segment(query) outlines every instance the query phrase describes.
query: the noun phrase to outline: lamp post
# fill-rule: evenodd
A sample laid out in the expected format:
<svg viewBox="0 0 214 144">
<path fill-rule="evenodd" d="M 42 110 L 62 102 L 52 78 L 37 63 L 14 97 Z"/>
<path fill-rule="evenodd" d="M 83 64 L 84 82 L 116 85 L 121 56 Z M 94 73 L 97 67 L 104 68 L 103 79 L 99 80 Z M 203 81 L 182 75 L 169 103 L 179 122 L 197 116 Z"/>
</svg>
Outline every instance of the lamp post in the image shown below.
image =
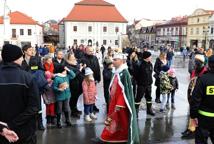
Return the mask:
<svg viewBox="0 0 214 144">
<path fill-rule="evenodd" d="M 209 29 L 205 30 L 205 28 L 202 29 L 204 29 L 203 32 L 205 37 L 204 38 L 204 45 L 203 46 L 205 50 L 207 50 L 206 45 L 207 47 L 207 35 L 209 31 Z"/>
</svg>

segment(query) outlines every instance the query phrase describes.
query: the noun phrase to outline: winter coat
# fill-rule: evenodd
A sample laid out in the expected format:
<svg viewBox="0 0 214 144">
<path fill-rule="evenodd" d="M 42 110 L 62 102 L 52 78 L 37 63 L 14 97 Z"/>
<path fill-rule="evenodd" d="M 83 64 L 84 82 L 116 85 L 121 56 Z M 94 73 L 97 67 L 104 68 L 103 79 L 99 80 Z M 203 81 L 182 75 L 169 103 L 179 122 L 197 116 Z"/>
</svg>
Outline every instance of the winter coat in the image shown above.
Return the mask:
<svg viewBox="0 0 214 144">
<path fill-rule="evenodd" d="M 96 81 L 90 80 L 90 82 L 89 86 L 85 80 L 84 79 L 82 84 L 83 92 L 84 104 L 88 105 L 93 104 L 95 104 L 96 96 L 97 94 L 95 82 Z"/>
<path fill-rule="evenodd" d="M 103 82 L 104 94 L 108 99 L 109 97 L 109 87 L 111 80 L 111 79 L 113 75 L 112 69 L 108 68 L 104 68 L 103 73 Z"/>
<path fill-rule="evenodd" d="M 40 70 L 35 70 L 37 71 L 31 71 L 32 74 L 34 79 L 36 82 L 37 86 L 39 89 L 39 91 L 40 95 L 44 93 L 45 89 L 47 88 L 48 82 L 45 77 L 44 71 Z"/>
<path fill-rule="evenodd" d="M 153 82 L 152 77 L 153 67 L 151 62 L 147 62 L 143 60 L 142 60 L 139 67 L 137 69 L 137 75 L 136 77 L 137 85 L 142 86 L 150 86 Z"/>
<path fill-rule="evenodd" d="M 69 72 L 67 72 L 67 75 L 64 75 L 60 73 L 56 74 L 56 77 L 54 78 L 53 85 L 53 89 L 55 93 L 56 99 L 56 101 L 63 101 L 69 99 L 71 96 L 71 94 L 69 86 L 69 81 L 73 79 L 76 76 L 74 72 L 72 70 Z M 59 90 L 60 84 L 64 84 L 62 83 L 67 83 L 68 87 L 62 91 Z"/>
<path fill-rule="evenodd" d="M 37 66 L 38 68 L 36 69 L 43 70 L 44 70 L 44 68 L 41 61 L 41 57 L 35 56 L 34 56 L 30 58 L 29 63 L 29 65 L 24 58 L 24 61 L 23 59 L 22 66 L 21 65 L 22 69 L 28 72 L 30 72 L 32 69 L 32 67 Z"/>
<path fill-rule="evenodd" d="M 39 108 L 39 92 L 36 84 L 31 74 L 23 70 L 22 70 L 20 66 L 14 63 L 7 63 L 9 64 L 4 64 L 0 66 L 0 100 L 0 120 L 8 124 L 8 127 L 12 130 L 16 132 L 19 137 L 19 139 L 18 143 L 23 143 L 24 140 L 28 140 L 32 138 L 35 134 L 36 130 L 36 115 L 38 114 Z M 3 137 L 1 135 L 0 138 L 0 143 L 3 144 L 10 144 L 5 142 Z"/>
<path fill-rule="evenodd" d="M 45 72 L 45 77 L 48 82 L 48 85 L 45 91 L 44 92 L 43 96 L 42 94 L 45 105 L 46 104 L 48 104 L 55 103 L 56 99 L 55 101 L 55 96 L 54 92 L 52 88 L 53 80 L 52 81 L 53 75 L 54 74 L 48 71 Z"/>
<path fill-rule="evenodd" d="M 54 73 L 58 73 L 58 70 L 60 65 L 65 66 L 65 60 L 63 58 L 59 64 L 59 62 L 56 57 L 55 59 L 54 57 L 53 61 L 54 67 Z"/>
<path fill-rule="evenodd" d="M 175 90 L 179 88 L 178 81 L 176 77 L 170 77 L 169 75 L 169 78 L 170 82 L 173 87 L 173 90 Z"/>
<path fill-rule="evenodd" d="M 173 90 L 173 86 L 171 85 L 169 77 L 167 72 L 165 72 L 161 71 L 159 76 L 160 78 L 160 94 L 166 94 L 170 93 L 171 90 Z"/>
<path fill-rule="evenodd" d="M 78 96 L 82 94 L 82 82 L 84 78 L 84 74 L 79 70 L 79 66 L 78 64 L 76 65 L 68 64 L 67 61 L 65 65 L 75 73 L 76 77 L 74 79 L 70 80 L 70 85 L 71 95 Z"/>
<path fill-rule="evenodd" d="M 161 71 L 163 66 L 164 66 L 164 63 L 159 59 L 161 58 L 157 58 L 154 66 L 154 70 L 155 74 L 154 73 L 155 80 L 155 84 L 157 87 L 160 83 L 160 79 L 159 75 Z"/>
<path fill-rule="evenodd" d="M 46 71 L 50 71 L 48 72 L 54 73 L 54 64 L 53 63 L 49 64 L 48 63 L 44 63 L 44 70 Z"/>
<path fill-rule="evenodd" d="M 83 58 L 81 60 L 82 63 L 87 65 L 87 67 L 90 67 L 94 73 L 94 77 L 95 81 L 100 82 L 101 80 L 100 67 L 97 57 L 93 55 L 89 55 L 85 54 Z"/>
</svg>

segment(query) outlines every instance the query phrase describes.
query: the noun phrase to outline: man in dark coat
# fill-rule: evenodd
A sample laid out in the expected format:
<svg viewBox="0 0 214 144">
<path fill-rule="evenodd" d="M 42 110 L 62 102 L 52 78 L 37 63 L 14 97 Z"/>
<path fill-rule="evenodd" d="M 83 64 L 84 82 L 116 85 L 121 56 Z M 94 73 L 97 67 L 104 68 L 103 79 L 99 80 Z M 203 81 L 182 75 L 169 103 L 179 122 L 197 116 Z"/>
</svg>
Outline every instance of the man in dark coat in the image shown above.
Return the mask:
<svg viewBox="0 0 214 144">
<path fill-rule="evenodd" d="M 101 81 L 100 67 L 97 57 L 93 55 L 93 51 L 94 52 L 92 47 L 87 47 L 86 52 L 86 53 L 82 59 L 81 60 L 82 63 L 85 64 L 86 64 L 86 66 L 91 68 L 94 74 L 94 78 L 97 84 L 98 83 Z M 94 111 L 99 112 L 99 110 L 95 105 L 94 110 Z"/>
<path fill-rule="evenodd" d="M 56 53 L 56 58 L 53 59 L 54 68 L 54 72 L 55 74 L 58 70 L 60 66 L 65 66 L 65 61 L 63 57 L 64 57 L 63 51 L 62 50 L 58 50 Z"/>
<path fill-rule="evenodd" d="M 3 45 L 2 55 L 3 63 L 0 67 L 0 94 L 1 92 L 0 99 L 1 99 L 0 104 L 0 121 L 6 123 L 8 128 L 16 132 L 19 138 L 19 140 L 14 144 L 36 144 L 36 116 L 39 110 L 39 93 L 38 88 L 30 73 L 26 72 L 21 69 L 21 65 L 23 60 L 23 55 L 22 51 L 19 47 L 9 44 Z M 0 136 L 0 144 L 10 144 L 4 137 Z"/>
</svg>

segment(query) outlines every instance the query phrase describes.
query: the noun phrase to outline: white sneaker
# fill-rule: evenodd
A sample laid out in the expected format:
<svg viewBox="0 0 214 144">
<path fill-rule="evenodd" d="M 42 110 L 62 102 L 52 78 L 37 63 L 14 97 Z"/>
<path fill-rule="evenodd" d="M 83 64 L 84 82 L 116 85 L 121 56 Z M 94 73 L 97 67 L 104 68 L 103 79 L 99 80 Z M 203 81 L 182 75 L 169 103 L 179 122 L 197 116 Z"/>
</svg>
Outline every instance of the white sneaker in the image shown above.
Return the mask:
<svg viewBox="0 0 214 144">
<path fill-rule="evenodd" d="M 87 116 L 86 114 L 85 119 L 87 122 L 91 122 L 92 120 L 88 114 Z"/>
<path fill-rule="evenodd" d="M 90 116 L 92 119 L 97 119 L 97 116 L 93 113 L 91 113 Z"/>
</svg>

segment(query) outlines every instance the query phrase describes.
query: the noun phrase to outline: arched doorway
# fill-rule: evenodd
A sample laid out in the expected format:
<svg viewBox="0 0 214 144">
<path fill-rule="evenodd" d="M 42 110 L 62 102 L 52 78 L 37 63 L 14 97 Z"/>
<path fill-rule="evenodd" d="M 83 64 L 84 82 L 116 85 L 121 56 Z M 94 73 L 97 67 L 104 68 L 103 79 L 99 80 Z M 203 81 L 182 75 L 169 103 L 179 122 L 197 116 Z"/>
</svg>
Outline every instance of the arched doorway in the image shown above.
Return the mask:
<svg viewBox="0 0 214 144">
<path fill-rule="evenodd" d="M 90 38 L 88 41 L 88 46 L 92 46 L 92 40 Z"/>
<path fill-rule="evenodd" d="M 193 47 L 194 46 L 198 47 L 198 40 L 191 40 L 190 42 L 190 46 Z"/>
</svg>

